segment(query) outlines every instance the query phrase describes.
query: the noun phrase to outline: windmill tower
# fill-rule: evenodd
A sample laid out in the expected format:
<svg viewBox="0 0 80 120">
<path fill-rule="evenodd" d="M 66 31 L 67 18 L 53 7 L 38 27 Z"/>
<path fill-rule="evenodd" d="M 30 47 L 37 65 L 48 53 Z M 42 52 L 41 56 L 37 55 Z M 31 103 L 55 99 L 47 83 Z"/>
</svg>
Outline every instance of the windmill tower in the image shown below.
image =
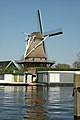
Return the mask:
<svg viewBox="0 0 80 120">
<path fill-rule="evenodd" d="M 38 22 L 39 26 L 39 30 L 38 32 L 34 32 L 27 36 L 29 37 L 26 39 L 26 47 L 24 55 L 24 61 L 20 61 L 19 64 L 23 64 L 25 66 L 23 67 L 27 69 L 27 71 L 29 71 L 35 69 L 38 67 L 52 66 L 55 62 L 53 61 L 48 61 L 48 59 L 46 53 L 44 41 L 49 37 L 51 37 L 57 35 L 62 34 L 62 33 L 61 29 L 58 30 L 54 32 L 49 32 L 51 33 L 44 34 L 43 30 L 42 19 L 40 10 L 37 10 Z"/>
<path fill-rule="evenodd" d="M 46 38 L 56 35 L 62 34 L 62 31 L 60 30 L 57 31 L 52 33 L 44 34 L 43 30 L 42 19 L 40 10 L 37 11 L 38 20 L 39 28 L 39 32 L 34 32 L 32 33 L 28 36 L 26 48 L 24 56 L 25 61 L 29 61 L 32 62 L 30 61 L 37 62 L 41 61 L 46 62 L 47 61 L 47 57 L 45 47 L 44 40 L 45 42 Z"/>
</svg>

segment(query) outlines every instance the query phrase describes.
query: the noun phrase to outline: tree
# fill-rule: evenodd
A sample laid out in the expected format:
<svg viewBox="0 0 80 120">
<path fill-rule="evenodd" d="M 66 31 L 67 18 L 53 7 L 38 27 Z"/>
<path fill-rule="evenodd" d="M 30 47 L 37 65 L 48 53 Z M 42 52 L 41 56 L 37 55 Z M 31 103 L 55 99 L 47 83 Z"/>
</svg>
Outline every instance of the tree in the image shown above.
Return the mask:
<svg viewBox="0 0 80 120">
<path fill-rule="evenodd" d="M 80 69 L 80 60 L 79 62 L 78 60 L 73 63 L 73 68 L 78 69 Z"/>
<path fill-rule="evenodd" d="M 78 52 L 77 55 L 77 60 L 80 61 L 80 52 Z"/>
<path fill-rule="evenodd" d="M 53 67 L 56 69 L 61 70 L 66 70 L 71 68 L 72 67 L 68 64 L 63 64 L 59 63 Z"/>
<path fill-rule="evenodd" d="M 76 61 L 74 61 L 73 66 L 75 69 L 80 69 L 80 52 L 78 52 L 76 56 L 77 56 L 76 59 Z"/>
</svg>

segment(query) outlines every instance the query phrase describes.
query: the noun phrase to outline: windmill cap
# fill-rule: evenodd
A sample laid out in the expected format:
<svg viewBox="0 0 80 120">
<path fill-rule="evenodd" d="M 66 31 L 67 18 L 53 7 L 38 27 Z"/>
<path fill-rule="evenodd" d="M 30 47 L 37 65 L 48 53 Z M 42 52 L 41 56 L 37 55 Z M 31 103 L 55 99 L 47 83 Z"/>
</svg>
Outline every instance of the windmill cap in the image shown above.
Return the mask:
<svg viewBox="0 0 80 120">
<path fill-rule="evenodd" d="M 31 32 L 31 36 L 35 36 L 37 38 L 43 39 L 43 34 L 42 34 L 39 32 L 33 32 L 32 34 Z"/>
</svg>

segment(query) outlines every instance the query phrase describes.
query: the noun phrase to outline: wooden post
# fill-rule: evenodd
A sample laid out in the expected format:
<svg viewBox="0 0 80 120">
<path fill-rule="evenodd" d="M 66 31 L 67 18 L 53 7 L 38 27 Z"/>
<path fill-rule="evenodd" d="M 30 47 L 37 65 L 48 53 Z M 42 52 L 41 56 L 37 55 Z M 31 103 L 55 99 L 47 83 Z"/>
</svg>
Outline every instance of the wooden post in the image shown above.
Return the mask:
<svg viewBox="0 0 80 120">
<path fill-rule="evenodd" d="M 80 118 L 80 72 L 79 72 L 75 74 L 74 77 L 74 87 L 73 91 L 74 95 L 74 118 Z"/>
</svg>

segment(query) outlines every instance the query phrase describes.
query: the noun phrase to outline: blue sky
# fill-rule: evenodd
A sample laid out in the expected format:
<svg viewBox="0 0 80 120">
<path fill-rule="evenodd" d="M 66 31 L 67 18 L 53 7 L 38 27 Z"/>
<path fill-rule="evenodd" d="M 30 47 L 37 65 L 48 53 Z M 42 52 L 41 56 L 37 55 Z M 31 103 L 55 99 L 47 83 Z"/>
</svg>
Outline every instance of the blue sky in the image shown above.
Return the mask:
<svg viewBox="0 0 80 120">
<path fill-rule="evenodd" d="M 56 36 L 46 39 L 45 44 L 48 57 L 50 60 L 54 60 L 58 63 L 62 63 L 71 64 L 76 60 L 76 55 L 79 51 L 80 53 L 80 0 L 0 0 L 0 61 L 3 60 L 19 60 L 24 53 L 25 49 L 25 37 L 23 33 L 24 32 L 30 33 L 36 31 L 38 31 L 37 18 L 36 13 L 37 9 L 40 9 L 42 14 L 42 18 L 44 30 L 44 32 L 51 31 L 56 30 L 54 29 L 62 28 L 63 32 L 63 35 Z"/>
</svg>

